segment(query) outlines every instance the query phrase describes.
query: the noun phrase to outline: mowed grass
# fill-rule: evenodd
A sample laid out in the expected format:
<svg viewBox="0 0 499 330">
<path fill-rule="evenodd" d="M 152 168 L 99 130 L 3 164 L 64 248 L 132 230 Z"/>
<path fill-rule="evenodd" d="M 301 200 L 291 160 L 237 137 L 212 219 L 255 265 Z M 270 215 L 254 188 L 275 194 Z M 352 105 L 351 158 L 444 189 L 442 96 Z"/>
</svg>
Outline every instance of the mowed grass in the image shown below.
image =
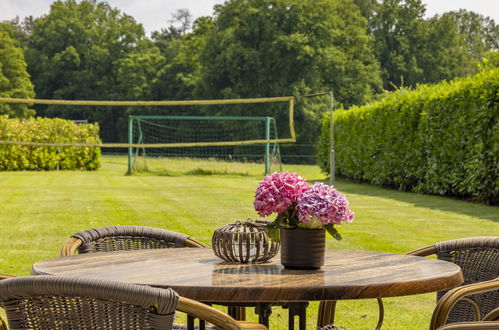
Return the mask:
<svg viewBox="0 0 499 330">
<path fill-rule="evenodd" d="M 210 175 L 202 171 L 193 171 L 191 175 L 146 175 L 126 176 L 126 156 L 105 156 L 101 170 L 90 172 L 71 171 L 49 172 L 0 172 L 0 274 L 29 275 L 32 264 L 40 260 L 57 256 L 61 245 L 70 235 L 84 229 L 110 225 L 142 225 L 160 227 L 186 233 L 209 244 L 214 230 L 227 223 L 248 218 L 258 218 L 252 206 L 254 191 L 263 174 L 263 166 L 251 167 Z M 407 193 L 337 179 L 336 188 L 347 195 L 356 217 L 354 222 L 338 228 L 344 238 L 340 243 L 328 237 L 327 246 L 331 249 L 367 250 L 402 253 L 443 240 L 471 236 L 499 234 L 499 208 L 445 198 Z M 422 295 L 385 299 L 385 329 L 427 329 L 434 305 L 435 294 Z M 336 323 L 345 329 L 373 329 L 376 323 L 377 309 L 375 300 L 339 302 Z M 284 166 L 283 170 L 297 172 L 311 182 L 326 179 L 316 166 Z M 287 312 L 275 306 L 270 329 L 287 329 Z M 308 329 L 315 329 L 317 302 L 312 302 L 308 310 Z M 253 311 L 249 308 L 248 315 L 254 319 Z"/>
</svg>

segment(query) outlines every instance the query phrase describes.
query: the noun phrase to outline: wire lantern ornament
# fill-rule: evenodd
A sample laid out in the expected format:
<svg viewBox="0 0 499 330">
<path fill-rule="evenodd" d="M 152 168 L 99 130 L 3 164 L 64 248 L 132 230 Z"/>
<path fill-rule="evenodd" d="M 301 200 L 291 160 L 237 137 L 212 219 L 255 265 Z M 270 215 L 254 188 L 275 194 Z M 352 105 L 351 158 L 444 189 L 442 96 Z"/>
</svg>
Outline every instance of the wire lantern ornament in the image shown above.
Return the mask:
<svg viewBox="0 0 499 330">
<path fill-rule="evenodd" d="M 225 225 L 217 229 L 212 236 L 212 247 L 216 256 L 228 262 L 249 263 L 258 263 L 265 262 L 274 257 L 279 250 L 280 243 L 272 240 L 268 237 L 266 226 L 268 222 L 261 220 L 253 220 L 249 219 L 248 221 L 238 221 L 234 223 Z"/>
</svg>

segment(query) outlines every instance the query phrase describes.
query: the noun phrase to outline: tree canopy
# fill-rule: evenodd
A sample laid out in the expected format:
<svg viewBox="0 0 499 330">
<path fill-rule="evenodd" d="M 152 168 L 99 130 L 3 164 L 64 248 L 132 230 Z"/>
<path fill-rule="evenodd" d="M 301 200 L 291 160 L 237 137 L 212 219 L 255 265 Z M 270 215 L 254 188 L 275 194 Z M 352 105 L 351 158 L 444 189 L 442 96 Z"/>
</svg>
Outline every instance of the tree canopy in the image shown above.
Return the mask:
<svg viewBox="0 0 499 330">
<path fill-rule="evenodd" d="M 27 65 L 24 58 L 24 53 L 18 42 L 12 37 L 13 29 L 8 25 L 4 24 L 0 24 L 0 97 L 15 98 L 33 98 L 35 94 L 29 75 L 26 69 Z M 0 103 L 0 115 L 5 114 L 11 117 L 28 117 L 34 114 L 34 110 L 29 109 L 27 104 L 12 104 Z"/>
<path fill-rule="evenodd" d="M 37 98 L 55 99 L 114 100 L 164 100 L 238 98 L 292 95 L 297 96 L 296 127 L 300 143 L 314 144 L 317 139 L 319 120 L 326 107 L 324 100 L 301 98 L 303 94 L 333 91 L 336 105 L 346 108 L 376 99 L 386 90 L 413 88 L 422 83 L 434 83 L 496 67 L 499 47 L 499 28 L 492 19 L 464 10 L 426 18 L 424 5 L 421 0 L 230 0 L 215 6 L 213 15 L 196 19 L 192 25 L 192 14 L 184 8 L 173 14 L 167 26 L 147 37 L 142 26 L 130 16 L 102 1 L 94 0 L 58 0 L 53 2 L 49 13 L 39 18 L 29 17 L 22 22 L 17 18 L 0 25 L 0 96 L 33 97 L 33 85 Z M 103 140 L 107 143 L 125 139 L 127 114 L 136 110 L 131 107 L 125 111 L 108 111 L 104 108 L 74 108 L 37 106 L 38 115 L 87 120 L 100 123 Z M 262 106 L 236 109 L 231 115 L 274 115 L 278 122 L 288 121 L 284 112 L 270 113 Z M 23 117 L 32 114 L 26 106 L 0 104 L 0 113 Z M 148 109 L 143 111 L 153 113 L 158 110 Z"/>
<path fill-rule="evenodd" d="M 29 72 L 32 76 L 37 97 L 49 99 L 68 99 L 101 100 L 124 99 L 143 97 L 144 81 L 147 77 L 147 72 L 139 72 L 138 67 L 143 61 L 154 63 L 158 61 L 149 57 L 159 56 L 158 52 L 148 51 L 147 47 L 152 44 L 145 38 L 144 28 L 131 17 L 105 3 L 94 0 L 84 0 L 80 2 L 73 0 L 59 1 L 52 2 L 50 13 L 35 20 L 32 33 L 28 37 L 26 54 Z M 117 139 L 114 126 L 119 115 L 112 111 L 91 111 L 87 109 L 66 111 L 64 107 L 53 106 L 46 109 L 40 107 L 40 113 L 101 122 L 101 126 L 106 126 L 105 134 L 109 134 L 108 138 Z M 131 74 L 127 80 L 122 77 Z"/>
</svg>

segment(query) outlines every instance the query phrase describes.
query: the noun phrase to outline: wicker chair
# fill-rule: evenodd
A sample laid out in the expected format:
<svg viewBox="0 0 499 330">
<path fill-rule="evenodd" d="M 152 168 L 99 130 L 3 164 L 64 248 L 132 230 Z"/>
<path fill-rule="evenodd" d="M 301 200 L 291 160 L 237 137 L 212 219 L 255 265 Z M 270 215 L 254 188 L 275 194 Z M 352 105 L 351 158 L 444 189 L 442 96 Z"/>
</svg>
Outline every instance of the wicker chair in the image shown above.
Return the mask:
<svg viewBox="0 0 499 330">
<path fill-rule="evenodd" d="M 0 330 L 7 330 L 7 324 L 0 316 Z M 14 276 L 5 274 L 0 274 L 0 280 L 11 278 L 15 277 Z"/>
<path fill-rule="evenodd" d="M 78 253 L 104 252 L 124 250 L 152 249 L 163 248 L 190 247 L 207 248 L 207 245 L 184 234 L 164 229 L 151 227 L 139 226 L 108 226 L 110 227 L 95 228 L 79 232 L 73 235 L 65 242 L 60 251 L 60 256 L 69 256 Z"/>
<path fill-rule="evenodd" d="M 455 263 L 462 268 L 464 277 L 464 283 L 460 288 L 464 288 L 469 284 L 493 280 L 499 276 L 499 237 L 471 237 L 440 242 L 433 245 L 415 250 L 407 253 L 408 255 L 421 256 L 427 256 L 436 254 L 439 259 Z M 465 322 L 469 322 L 483 320 L 486 315 L 499 307 L 499 290 L 492 290 L 473 296 L 476 305 L 473 304 L 469 298 L 464 298 L 463 301 L 459 301 L 449 313 L 447 321 L 441 319 L 441 316 L 435 314 L 441 313 L 436 308 L 433 318 L 439 322 L 432 320 L 431 330 L 444 325 L 444 323 Z M 334 323 L 334 318 L 336 303 L 335 301 L 322 301 L 319 306 L 318 319 L 318 328 Z M 382 300 L 378 297 L 379 313 L 379 318 L 376 330 L 381 328 L 384 316 L 384 312 Z M 437 293 L 438 302 L 449 290 L 444 290 Z M 477 307 L 480 311 L 480 315 L 475 317 L 475 311 Z M 490 326 L 490 323 L 480 323 L 482 327 Z M 489 316 L 489 321 L 493 320 Z M 449 326 L 449 329 L 454 329 Z"/>
<path fill-rule="evenodd" d="M 450 295 L 452 297 L 460 296 L 462 292 L 473 295 L 452 301 L 452 307 L 448 307 L 448 303 L 445 304 L 445 308 L 439 307 L 446 302 L 439 302 L 449 290 L 444 290 L 437 293 L 438 303 L 433 315 L 430 329 L 435 329 L 442 326 L 446 323 L 481 321 L 490 313 L 499 308 L 499 290 L 497 290 L 497 281 L 493 281 L 499 277 L 499 237 L 471 237 L 440 242 L 433 245 L 412 251 L 406 254 L 417 256 L 427 256 L 435 254 L 439 259 L 455 263 L 462 268 L 464 279 L 463 286 L 454 289 Z M 482 291 L 484 285 L 488 289 Z M 490 283 L 486 281 L 492 281 L 492 287 Z"/>
<path fill-rule="evenodd" d="M 249 322 L 238 322 L 223 312 L 201 303 L 179 296 L 171 289 L 154 288 L 149 286 L 68 276 L 59 276 L 41 275 L 12 278 L 0 281 L 0 305 L 5 309 L 10 328 L 16 329 L 171 329 L 176 310 L 187 313 L 208 321 L 222 329 L 267 329 L 264 326 Z"/>
<path fill-rule="evenodd" d="M 499 277 L 494 280 L 475 283 L 462 286 L 453 289 L 447 292 L 438 302 L 433 314 L 430 326 L 430 329 L 446 330 L 457 329 L 499 329 L 499 306 L 497 306 L 482 318 L 480 309 L 474 302 L 478 294 L 499 294 Z M 456 304 L 467 301 L 475 311 L 475 320 L 464 322 L 451 323 L 445 324 L 450 313 Z"/>
</svg>

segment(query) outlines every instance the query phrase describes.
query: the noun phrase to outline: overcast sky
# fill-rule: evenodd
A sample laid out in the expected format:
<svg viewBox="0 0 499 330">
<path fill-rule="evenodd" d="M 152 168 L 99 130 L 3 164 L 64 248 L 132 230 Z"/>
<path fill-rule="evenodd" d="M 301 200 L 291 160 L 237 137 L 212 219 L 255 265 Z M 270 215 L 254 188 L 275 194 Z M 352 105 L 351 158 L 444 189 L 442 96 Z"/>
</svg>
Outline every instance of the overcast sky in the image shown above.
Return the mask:
<svg viewBox="0 0 499 330">
<path fill-rule="evenodd" d="M 142 23 L 147 33 L 159 30 L 168 26 L 172 14 L 178 9 L 187 8 L 191 13 L 195 17 L 206 15 L 210 15 L 215 4 L 223 3 L 225 0 L 113 0 L 106 1 L 112 6 L 133 17 L 137 22 Z M 457 10 L 463 8 L 493 18 L 497 24 L 499 21 L 499 0 L 422 0 L 426 4 L 427 12 L 427 16 L 431 16 L 449 11 Z M 54 0 L 0 0 L 0 20 L 8 20 L 18 16 L 22 18 L 31 15 L 35 17 L 48 13 L 51 4 Z"/>
</svg>

